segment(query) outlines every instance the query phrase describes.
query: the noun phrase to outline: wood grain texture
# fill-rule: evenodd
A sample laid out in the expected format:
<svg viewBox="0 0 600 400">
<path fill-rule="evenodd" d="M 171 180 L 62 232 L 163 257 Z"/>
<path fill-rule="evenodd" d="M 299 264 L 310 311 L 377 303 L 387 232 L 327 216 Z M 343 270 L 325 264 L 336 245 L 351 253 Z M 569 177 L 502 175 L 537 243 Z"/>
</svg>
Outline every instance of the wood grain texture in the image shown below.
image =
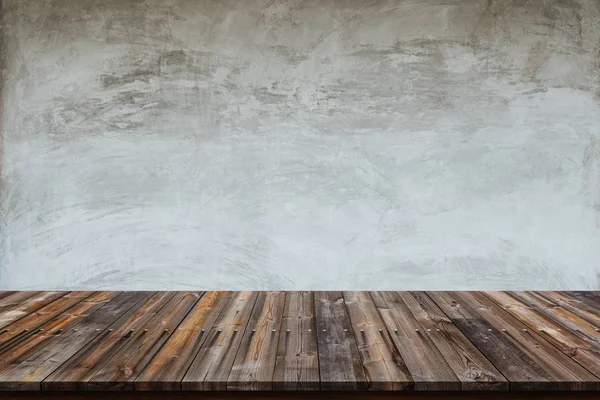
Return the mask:
<svg viewBox="0 0 600 400">
<path fill-rule="evenodd" d="M 232 292 L 214 325 L 208 333 L 208 337 L 201 348 L 182 381 L 182 390 L 226 390 L 228 378 L 241 342 L 243 338 L 253 309 L 258 296 L 258 292 Z"/>
<path fill-rule="evenodd" d="M 501 330 L 495 329 L 493 325 L 476 312 L 473 307 L 465 302 L 454 292 L 427 292 L 428 295 L 452 321 L 494 365 L 509 381 L 511 390 L 558 390 L 558 385 L 551 376 L 505 334 Z"/>
<path fill-rule="evenodd" d="M 595 308 L 580 300 L 576 297 L 571 296 L 566 292 L 536 292 L 536 294 L 545 298 L 553 302 L 562 308 L 574 314 L 587 321 L 591 324 L 599 328 L 600 328 L 600 312 Z"/>
<path fill-rule="evenodd" d="M 109 325 L 120 317 L 126 315 L 133 306 L 148 296 L 148 292 L 125 292 L 116 297 L 82 320 L 77 327 L 48 341 L 46 345 L 21 362 L 3 371 L 0 377 L 0 390 L 42 390 L 41 382 L 73 356 L 79 352 L 88 343 L 102 333 Z"/>
<path fill-rule="evenodd" d="M 500 331 L 506 327 L 505 335 L 518 347 L 530 357 L 554 379 L 559 390 L 600 390 L 600 380 L 572 359 L 564 354 L 538 334 L 519 321 L 482 293 L 472 292 L 459 292 L 460 299 L 476 309 L 477 313 L 490 323 L 493 329 Z"/>
<path fill-rule="evenodd" d="M 71 390 L 87 390 L 87 383 L 95 374 L 102 367 L 128 342 L 132 339 L 135 334 L 167 304 L 174 295 L 174 292 L 156 292 L 143 300 L 118 319 L 106 330 L 100 335 L 91 340 L 88 344 L 62 365 L 43 381 L 42 385 L 43 389 L 48 391 Z"/>
<path fill-rule="evenodd" d="M 527 300 L 534 301 L 531 296 L 525 293 L 516 293 L 512 295 L 504 292 L 490 292 L 485 295 L 497 302 L 497 304 L 529 328 L 534 331 L 568 356 L 572 358 L 588 370 L 597 376 L 600 376 L 600 350 L 592 340 L 587 341 L 574 333 L 565 326 L 537 311 L 526 302 Z"/>
<path fill-rule="evenodd" d="M 134 390 L 133 382 L 157 352 L 176 330 L 180 323 L 197 303 L 203 293 L 195 292 L 178 292 L 156 314 L 137 331 L 115 355 L 88 380 L 87 390 Z"/>
<path fill-rule="evenodd" d="M 286 297 L 277 352 L 275 371 L 273 381 L 273 389 L 291 391 L 320 390 L 319 363 L 318 358 L 314 296 L 313 292 L 287 292 Z"/>
<path fill-rule="evenodd" d="M 400 297 L 397 292 L 370 292 L 375 304 L 391 336 L 394 343 L 410 372 L 416 390 L 460 390 L 461 382 L 431 340 L 425 333 L 420 325 Z"/>
<path fill-rule="evenodd" d="M 251 316 L 227 381 L 227 390 L 264 391 L 273 389 L 273 381 L 279 337 L 281 330 L 282 315 L 285 303 L 285 292 L 261 292 L 258 296 Z"/>
<path fill-rule="evenodd" d="M 369 390 L 404 390 L 413 386 L 411 375 L 405 363 L 397 349 L 391 336 L 368 292 L 357 292 L 343 292 L 344 299 L 359 351 L 361 355 L 362 363 L 369 385 Z"/>
<path fill-rule="evenodd" d="M 352 327 L 348 317 L 342 292 L 315 292 L 315 306 L 320 374 L 321 380 L 321 390 L 367 390 L 368 384 L 357 345 L 352 332 Z"/>
<path fill-rule="evenodd" d="M 347 292 L 90 292 L 10 293 L 0 299 L 6 313 L 19 312 L 19 316 L 0 331 L 0 391 L 109 391 L 117 397 L 119 392 L 150 391 L 169 391 L 168 397 L 179 391 L 204 391 L 207 397 L 221 391 L 229 394 L 285 391 L 289 393 L 316 390 L 333 394 L 337 391 L 380 393 L 404 391 L 459 391 L 483 394 L 495 391 L 538 391 L 549 390 L 600 391 L 600 330 L 594 324 L 598 294 L 590 292 Z"/>
<path fill-rule="evenodd" d="M 43 324 L 38 326 L 38 320 L 32 328 L 27 328 L 28 324 L 21 326 L 13 331 L 12 330 L 1 336 L 2 339 L 7 338 L 0 346 L 0 374 L 9 365 L 18 364 L 48 344 L 54 337 L 62 335 L 70 329 L 76 326 L 76 324 L 96 310 L 100 308 L 113 298 L 117 296 L 120 292 L 98 292 L 88 297 L 82 292 L 80 297 L 73 295 L 69 303 L 79 301 L 73 306 L 68 308 L 58 315 L 50 319 Z M 19 325 L 29 319 L 29 316 L 20 320 L 15 323 Z M 64 297 L 50 304 L 54 304 L 63 299 Z M 36 317 L 35 313 L 30 316 Z"/>
<path fill-rule="evenodd" d="M 45 399 L 64 400 L 216 400 L 356 400 L 597 400 L 600 393 L 594 392 L 494 392 L 405 392 L 400 393 L 394 392 L 371 391 L 345 392 L 312 392 L 308 397 L 306 392 L 238 392 L 136 392 L 111 392 L 109 397 L 105 392 L 72 393 L 68 392 L 8 393 L 2 400 L 41 400 Z"/>
<path fill-rule="evenodd" d="M 587 304 L 597 312 L 595 313 L 600 313 L 600 295 L 598 292 L 584 291 L 567 291 L 566 293 L 570 296 L 577 299 L 582 302 Z"/>
<path fill-rule="evenodd" d="M 212 327 L 228 299 L 229 292 L 220 291 L 218 292 L 209 292 L 204 295 L 175 332 L 170 336 L 165 344 L 136 379 L 135 384 L 135 390 L 181 390 L 181 382 L 202 345 L 208 336 L 207 333 Z"/>
<path fill-rule="evenodd" d="M 509 390 L 509 384 L 506 379 L 496 368 L 451 321 L 425 292 L 398 292 L 400 297 L 422 328 L 423 332 L 429 337 L 461 382 L 461 389 L 467 391 L 477 391 L 494 390 L 505 391 Z"/>
<path fill-rule="evenodd" d="M 565 327 L 572 333 L 580 337 L 593 345 L 600 346 L 600 334 L 598 331 L 598 327 L 581 317 L 577 313 L 567 309 L 561 305 L 562 301 L 556 297 L 553 297 L 557 300 L 551 300 L 540 293 L 532 292 L 505 292 L 518 299 L 533 310 L 549 318 L 559 324 Z M 600 318 L 600 314 L 596 317 Z"/>
<path fill-rule="evenodd" d="M 41 308 L 62 296 L 68 292 L 16 292 L 0 300 L 0 329 L 4 328 L 15 321 Z"/>
<path fill-rule="evenodd" d="M 31 332 L 38 328 L 45 323 L 94 293 L 95 292 L 69 292 L 37 310 L 26 315 L 12 323 L 0 329 L 3 333 L 0 337 L 0 349 L 5 342 L 12 341 L 17 336 L 24 336 L 28 331 Z"/>
</svg>

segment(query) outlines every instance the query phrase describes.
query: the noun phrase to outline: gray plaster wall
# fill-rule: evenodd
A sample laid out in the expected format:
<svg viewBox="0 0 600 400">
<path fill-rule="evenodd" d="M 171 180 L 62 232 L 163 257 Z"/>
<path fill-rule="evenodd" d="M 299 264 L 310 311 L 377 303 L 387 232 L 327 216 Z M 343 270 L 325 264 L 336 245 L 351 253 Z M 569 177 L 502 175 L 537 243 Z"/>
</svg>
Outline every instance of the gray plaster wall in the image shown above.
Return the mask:
<svg viewBox="0 0 600 400">
<path fill-rule="evenodd" d="M 0 124 L 3 128 L 1 162 L 0 289 L 419 289 L 600 289 L 600 2 L 596 0 L 294 0 L 247 1 L 177 0 L 4 0 L 2 20 L 4 79 Z"/>
</svg>

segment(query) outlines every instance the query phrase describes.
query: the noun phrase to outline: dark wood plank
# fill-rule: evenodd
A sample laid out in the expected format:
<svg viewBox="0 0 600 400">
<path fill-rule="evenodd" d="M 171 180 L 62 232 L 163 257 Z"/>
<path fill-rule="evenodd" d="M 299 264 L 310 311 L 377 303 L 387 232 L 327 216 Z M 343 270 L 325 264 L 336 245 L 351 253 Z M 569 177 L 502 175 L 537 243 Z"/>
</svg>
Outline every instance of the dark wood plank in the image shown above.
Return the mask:
<svg viewBox="0 0 600 400">
<path fill-rule="evenodd" d="M 19 363 L 3 371 L 0 375 L 0 390 L 41 390 L 41 382 L 93 339 L 103 334 L 103 330 L 120 317 L 127 314 L 130 309 L 149 295 L 149 292 L 126 292 L 119 295 L 79 322 L 78 326 L 60 335 L 56 335 L 46 343 L 44 347 Z"/>
<path fill-rule="evenodd" d="M 315 306 L 320 375 L 321 383 L 321 390 L 366 390 L 368 386 L 357 345 L 352 331 L 352 327 L 345 306 L 342 292 L 315 292 Z"/>
<path fill-rule="evenodd" d="M 193 307 L 197 304 L 203 293 L 193 292 L 179 292 L 174 295 L 165 306 L 152 317 L 139 331 L 135 332 L 132 338 L 103 366 L 88 381 L 87 390 L 134 390 L 133 382 L 148 363 L 176 329 Z"/>
<path fill-rule="evenodd" d="M 134 337 L 136 333 L 167 304 L 176 293 L 170 292 L 156 292 L 139 303 L 118 319 L 101 335 L 93 339 L 84 347 L 57 369 L 42 382 L 42 389 L 48 391 L 87 390 L 87 383 L 122 347 Z"/>
<path fill-rule="evenodd" d="M 425 333 L 418 322 L 404 303 L 397 292 L 370 292 L 375 304 L 399 353 L 406 364 L 413 380 L 415 389 L 420 391 L 437 390 L 461 390 L 461 382 L 431 340 Z"/>
<path fill-rule="evenodd" d="M 463 302 L 468 303 L 480 315 L 492 325 L 492 329 L 499 331 L 506 329 L 505 335 L 518 347 L 525 352 L 557 382 L 559 390 L 600 390 L 600 381 L 586 369 L 563 353 L 542 337 L 512 316 L 496 303 L 482 293 L 472 292 L 460 292 L 459 295 Z"/>
<path fill-rule="evenodd" d="M 566 292 L 536 292 L 536 295 L 543 297 L 575 315 L 587 321 L 593 325 L 600 328 L 600 313 L 596 309 L 581 301 L 568 295 Z"/>
<path fill-rule="evenodd" d="M 296 391 L 319 390 L 320 386 L 315 314 L 314 309 L 314 296 L 312 292 L 305 291 L 301 292 L 286 292 L 285 304 L 278 346 L 275 370 L 273 381 L 274 390 Z"/>
<path fill-rule="evenodd" d="M 481 391 L 494 390 L 505 391 L 509 390 L 509 384 L 506 379 L 494 366 L 452 322 L 434 302 L 423 292 L 399 292 L 400 297 L 421 326 L 424 333 L 429 337 L 461 382 L 461 389 L 465 391 Z"/>
<path fill-rule="evenodd" d="M 543 337 L 568 356 L 572 358 L 588 370 L 597 376 L 600 376 L 600 348 L 597 347 L 597 342 L 592 339 L 586 340 L 576 334 L 567 327 L 550 318 L 539 312 L 527 303 L 528 300 L 536 303 L 536 299 L 525 293 L 519 292 L 511 294 L 504 292 L 490 292 L 484 294 L 488 297 L 497 302 L 500 307 L 507 311 L 530 329 L 537 331 L 539 335 Z"/>
<path fill-rule="evenodd" d="M 91 295 L 95 292 L 69 292 L 37 310 L 0 329 L 0 356 L 2 353 L 2 345 L 9 341 L 13 341 L 16 336 L 26 336 L 27 331 L 32 331 L 37 329 L 48 321 L 67 310 Z"/>
<path fill-rule="evenodd" d="M 493 325 L 476 312 L 473 308 L 459 297 L 456 292 L 427 292 L 428 295 L 452 321 L 494 365 L 509 381 L 511 390 L 558 390 L 558 384 L 551 375 L 541 367 L 527 354 L 520 349 L 510 337 L 500 330 L 495 329 Z"/>
<path fill-rule="evenodd" d="M 229 292 L 221 291 L 217 292 L 209 292 L 204 295 L 176 331 L 172 334 L 164 345 L 135 380 L 135 390 L 181 390 L 181 382 L 202 345 L 208 336 L 206 332 L 210 330 L 228 299 Z"/>
<path fill-rule="evenodd" d="M 258 296 L 258 292 L 232 292 L 229 297 L 218 318 L 208 334 L 207 340 L 205 341 L 182 381 L 182 390 L 227 390 L 227 381 L 242 339 L 244 335 L 249 319 Z"/>
<path fill-rule="evenodd" d="M 444 400 L 597 400 L 600 393 L 596 392 L 469 392 L 386 392 L 381 391 L 359 392 L 312 392 L 308 397 L 306 392 L 242 392 L 235 392 L 131 392 L 111 392 L 109 396 L 104 392 L 41 392 L 8 394 L 3 400 L 41 400 L 45 399 L 62 400 L 307 400 Z"/>
<path fill-rule="evenodd" d="M 277 346 L 281 329 L 282 316 L 285 303 L 285 292 L 260 292 L 258 296 L 251 316 L 227 381 L 227 390 L 261 391 L 273 389 L 273 380 L 277 351 Z"/>
<path fill-rule="evenodd" d="M 369 385 L 369 390 L 405 390 L 413 387 L 413 381 L 409 371 L 396 347 L 390 334 L 368 292 L 347 291 L 342 293 L 361 357 L 363 366 Z"/>
<path fill-rule="evenodd" d="M 41 308 L 60 297 L 66 294 L 66 292 L 47 291 L 49 292 L 17 292 L 2 299 L 0 299 L 0 329 Z"/>
</svg>

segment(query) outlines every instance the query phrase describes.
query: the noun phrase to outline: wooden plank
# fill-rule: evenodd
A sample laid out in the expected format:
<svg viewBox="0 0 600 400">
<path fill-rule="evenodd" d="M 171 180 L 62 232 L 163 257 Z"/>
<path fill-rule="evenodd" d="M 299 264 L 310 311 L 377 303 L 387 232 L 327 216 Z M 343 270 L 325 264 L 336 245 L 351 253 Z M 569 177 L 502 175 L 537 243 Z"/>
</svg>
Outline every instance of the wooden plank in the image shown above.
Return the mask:
<svg viewBox="0 0 600 400">
<path fill-rule="evenodd" d="M 315 315 L 314 308 L 314 296 L 312 292 L 305 291 L 301 292 L 287 292 L 286 296 L 280 335 L 279 339 L 273 384 L 273 390 L 295 391 L 320 390 L 320 385 Z"/>
<path fill-rule="evenodd" d="M 180 292 L 175 294 L 163 308 L 154 315 L 124 346 L 119 349 L 117 353 L 88 380 L 87 390 L 134 390 L 133 382 L 139 374 L 177 328 L 181 322 L 200 299 L 203 293 L 193 292 Z"/>
<path fill-rule="evenodd" d="M 424 333 L 429 337 L 461 382 L 461 389 L 465 391 L 483 391 L 494 390 L 505 391 L 509 390 L 509 384 L 505 377 L 494 366 L 452 322 L 434 302 L 423 292 L 399 292 L 400 297 L 421 326 Z"/>
<path fill-rule="evenodd" d="M 226 390 L 228 378 L 252 311 L 258 296 L 258 292 L 232 292 L 220 315 L 208 334 L 207 338 L 182 381 L 182 390 Z"/>
<path fill-rule="evenodd" d="M 413 382 L 408 369 L 396 347 L 390 334 L 368 292 L 346 291 L 343 295 L 347 310 L 361 357 L 363 366 L 369 385 L 369 390 L 404 390 L 408 388 L 413 388 Z"/>
<path fill-rule="evenodd" d="M 596 346 L 600 346 L 600 332 L 598 332 L 598 328 L 587 320 L 561 306 L 556 302 L 550 300 L 535 292 L 506 292 L 511 296 L 515 297 L 529 307 L 570 330 L 574 334 L 580 337 L 584 340 Z M 600 318 L 600 314 L 596 317 Z"/>
<path fill-rule="evenodd" d="M 148 292 L 126 292 L 117 296 L 99 309 L 86 317 L 74 328 L 60 335 L 56 335 L 46 343 L 44 347 L 19 363 L 3 371 L 0 375 L 0 390 L 41 390 L 41 382 L 45 378 L 86 345 L 90 341 L 102 334 L 102 330 L 106 328 L 119 317 L 126 314 L 134 305 L 148 296 Z"/>
<path fill-rule="evenodd" d="M 227 381 L 227 390 L 261 391 L 273 389 L 273 380 L 279 337 L 281 330 L 282 315 L 285 303 L 285 292 L 270 292 L 259 293 L 244 335 L 239 348 Z"/>
<path fill-rule="evenodd" d="M 99 369 L 109 361 L 134 335 L 138 331 L 165 306 L 174 295 L 174 292 L 156 292 L 140 302 L 109 326 L 107 331 L 93 339 L 84 347 L 46 378 L 42 383 L 42 389 L 48 391 L 87 390 L 87 383 Z"/>
<path fill-rule="evenodd" d="M 71 292 L 37 311 L 26 316 L 5 328 L 4 334 L 0 335 L 0 364 L 6 364 L 15 362 L 19 357 L 23 357 L 36 346 L 48 338 L 49 332 L 56 334 L 60 334 L 53 329 L 58 325 L 62 326 L 62 320 L 69 318 L 74 321 L 78 318 L 70 318 L 72 313 L 72 309 L 85 300 L 94 292 Z"/>
<path fill-rule="evenodd" d="M 519 293 L 511 294 L 504 292 L 496 292 L 489 292 L 484 294 L 493 300 L 501 307 L 530 329 L 536 332 L 545 339 L 568 356 L 572 358 L 588 370 L 598 376 L 600 375 L 600 350 L 594 345 L 575 334 L 566 327 L 538 312 L 520 299 L 536 301 L 525 293 Z"/>
<path fill-rule="evenodd" d="M 12 341 L 17 337 L 21 337 L 26 336 L 26 332 L 31 332 L 71 307 L 93 294 L 95 292 L 70 292 L 35 311 L 0 329 L 0 348 L 7 342 Z M 2 355 L 2 349 L 0 352 Z"/>
<path fill-rule="evenodd" d="M 181 390 L 181 381 L 208 335 L 206 334 L 212 327 L 228 298 L 229 292 L 220 291 L 206 293 L 174 333 L 170 336 L 165 344 L 135 380 L 135 390 Z"/>
<path fill-rule="evenodd" d="M 345 306 L 342 292 L 315 292 L 315 306 L 320 375 L 321 381 L 321 390 L 366 390 L 368 386 L 357 345 L 352 332 L 352 327 Z"/>
<path fill-rule="evenodd" d="M 1 291 L 0 294 L 0 300 L 6 297 L 15 293 L 18 293 L 15 291 Z"/>
<path fill-rule="evenodd" d="M 0 300 L 0 329 L 3 328 L 17 320 L 43 307 L 58 298 L 66 294 L 66 292 L 47 291 L 49 292 L 17 292 Z"/>
<path fill-rule="evenodd" d="M 391 336 L 394 343 L 412 376 L 415 389 L 420 391 L 439 390 L 461 390 L 461 382 L 431 340 L 425 333 L 420 325 L 400 297 L 397 292 L 370 292 L 375 304 Z"/>
<path fill-rule="evenodd" d="M 587 321 L 595 326 L 600 328 L 600 314 L 596 309 L 581 301 L 568 295 L 566 292 L 536 292 L 536 295 L 543 297 L 575 315 Z"/>
<path fill-rule="evenodd" d="M 600 390 L 600 381 L 594 375 L 560 351 L 542 337 L 512 316 L 496 303 L 481 293 L 473 292 L 459 292 L 461 300 L 467 303 L 492 325 L 492 329 L 499 331 L 506 329 L 505 335 L 517 346 L 526 353 L 557 382 L 559 390 Z"/>
<path fill-rule="evenodd" d="M 95 311 L 102 307 L 112 299 L 117 296 L 121 292 L 97 292 L 96 294 L 84 299 L 80 302 L 44 324 L 37 329 L 26 332 L 24 331 L 16 336 L 10 341 L 3 344 L 0 356 L 0 375 L 13 368 L 41 350 L 59 336 L 66 334 L 69 329 L 76 327 L 79 322 Z"/>
<path fill-rule="evenodd" d="M 600 292 L 586 291 L 568 291 L 564 293 L 577 299 L 584 303 L 588 304 L 591 307 L 597 311 L 595 312 L 600 314 Z"/>
<path fill-rule="evenodd" d="M 461 299 L 456 292 L 427 292 L 428 295 L 452 321 L 494 365 L 509 381 L 511 390 L 554 390 L 558 389 L 558 383 L 526 353 L 521 350 L 510 337 L 500 330 L 494 329 L 493 325 L 476 312 L 472 307 Z"/>
<path fill-rule="evenodd" d="M 203 393 L 193 392 L 110 392 L 108 397 L 107 392 L 43 392 L 19 393 L 15 396 L 10 395 L 2 400 L 147 400 L 458 400 L 598 400 L 598 392 L 543 392 L 539 393 L 531 392 L 404 392 L 335 392 L 326 391 L 322 392 L 312 392 L 308 397 L 306 392 L 238 392 L 207 392 Z"/>
</svg>

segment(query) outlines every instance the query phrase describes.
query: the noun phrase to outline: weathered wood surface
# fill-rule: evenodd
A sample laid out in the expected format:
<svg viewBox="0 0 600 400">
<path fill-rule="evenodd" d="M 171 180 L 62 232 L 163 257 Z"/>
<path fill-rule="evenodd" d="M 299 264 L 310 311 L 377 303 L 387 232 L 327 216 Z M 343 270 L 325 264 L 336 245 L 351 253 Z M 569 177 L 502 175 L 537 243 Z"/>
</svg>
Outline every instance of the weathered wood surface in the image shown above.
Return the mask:
<svg viewBox="0 0 600 400">
<path fill-rule="evenodd" d="M 600 391 L 600 295 L 595 292 L 60 292 L 0 292 L 0 390 L 45 392 L 108 391 L 148 392 L 159 391 L 267 392 L 280 391 L 350 391 L 375 393 L 405 391 L 450 391 L 475 392 L 488 396 L 495 391 Z"/>
<path fill-rule="evenodd" d="M 368 388 L 367 381 L 357 344 L 352 331 L 352 325 L 348 317 L 343 297 L 342 292 L 315 292 L 316 323 L 321 384 L 321 390 L 364 390 Z"/>
<path fill-rule="evenodd" d="M 306 292 L 287 292 L 285 304 L 277 353 L 275 372 L 273 380 L 274 390 L 289 390 L 293 391 L 320 390 L 319 365 L 317 347 L 316 324 L 314 302 L 314 293 Z"/>
</svg>

